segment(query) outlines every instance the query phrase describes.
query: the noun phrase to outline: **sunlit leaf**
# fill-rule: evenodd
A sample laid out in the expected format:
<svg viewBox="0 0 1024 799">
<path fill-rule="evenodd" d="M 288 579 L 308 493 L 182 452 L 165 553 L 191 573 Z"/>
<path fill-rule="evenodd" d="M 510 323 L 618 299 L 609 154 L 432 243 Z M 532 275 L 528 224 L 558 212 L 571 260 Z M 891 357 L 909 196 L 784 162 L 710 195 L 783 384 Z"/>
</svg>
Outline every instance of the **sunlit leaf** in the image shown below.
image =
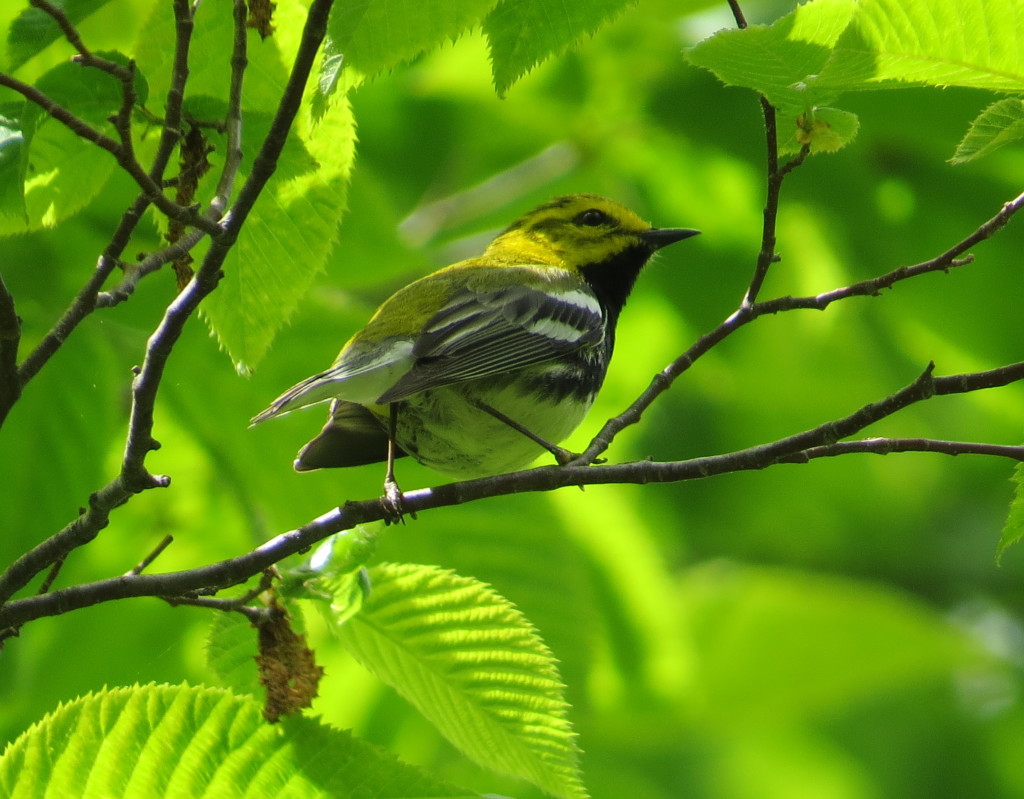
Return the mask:
<svg viewBox="0 0 1024 799">
<path fill-rule="evenodd" d="M 997 547 L 996 557 L 997 563 L 1001 560 L 1006 550 L 1011 546 L 1018 543 L 1024 536 L 1024 464 L 1019 463 L 1015 468 L 1013 479 L 1015 486 L 1014 496 L 1011 502 L 1008 516 Z"/>
<path fill-rule="evenodd" d="M 855 6 L 847 0 L 818 0 L 801 6 L 769 26 L 754 25 L 744 29 L 724 30 L 703 41 L 688 51 L 685 57 L 693 64 L 711 71 L 726 84 L 751 88 L 763 94 L 775 105 L 799 111 L 818 105 L 826 105 L 837 96 L 833 90 L 821 87 L 814 79 L 824 68 L 832 54 L 832 49 L 854 15 Z"/>
<path fill-rule="evenodd" d="M 776 105 L 796 109 L 829 104 L 843 92 L 869 90 L 901 84 L 974 87 L 1000 91 L 1024 91 L 1024 69 L 1017 55 L 1024 49 L 1024 13 L 1016 0 L 870 0 L 854 4 L 845 0 L 818 0 L 801 6 L 772 25 L 720 32 L 688 51 L 690 62 L 710 70 L 726 83 L 755 89 Z"/>
<path fill-rule="evenodd" d="M 623 10 L 632 0 L 596 0 L 568 3 L 561 0 L 501 0 L 484 19 L 483 28 L 489 41 L 494 85 L 499 96 L 503 96 L 513 84 L 540 62 L 565 50 L 578 39 L 593 32 L 602 24 Z"/>
<path fill-rule="evenodd" d="M 513 606 L 483 583 L 430 566 L 386 564 L 371 569 L 373 589 L 361 612 L 340 628 L 341 640 L 361 663 L 400 693 L 438 727 L 441 733 L 470 757 L 486 767 L 526 779 L 555 797 L 585 797 L 580 776 L 577 746 L 568 721 L 564 690 L 553 657 L 527 621 Z"/>
<path fill-rule="evenodd" d="M 957 146 L 955 154 L 950 160 L 953 164 L 962 164 L 987 155 L 999 148 L 1017 141 L 1024 139 L 1024 100 L 1017 98 L 1005 98 L 990 105 L 976 118 L 972 121 L 964 137 Z"/>
<path fill-rule="evenodd" d="M 930 86 L 961 86 L 1009 92 L 1024 92 L 1024 63 L 1019 59 L 1024 47 L 1024 9 L 1017 0 L 866 0 L 858 4 L 851 24 L 835 46 L 835 55 L 815 81 L 819 86 L 836 91 L 871 89 L 896 82 Z"/>
<path fill-rule="evenodd" d="M 779 139 L 779 153 L 797 153 L 806 145 L 811 153 L 829 153 L 834 152 L 851 143 L 855 138 L 859 129 L 859 120 L 855 114 L 835 108 L 824 107 L 811 109 L 795 116 L 788 114 L 780 114 L 777 124 L 780 132 Z"/>
<path fill-rule="evenodd" d="M 369 77 L 459 36 L 478 23 L 497 0 L 354 0 L 334 5 L 329 22 L 329 31 L 334 51 L 343 54 L 346 65 Z"/>
<path fill-rule="evenodd" d="M 256 700 L 239 698 L 223 690 L 187 686 L 149 685 L 105 690 L 61 706 L 8 746 L 0 761 L 0 794 L 21 799 L 55 796 L 100 796 L 110 799 L 141 797 L 301 797 L 305 799 L 362 799 L 422 797 L 466 797 L 469 793 L 446 785 L 339 730 L 332 729 L 305 718 L 289 718 L 274 726 L 264 723 Z"/>
<path fill-rule="evenodd" d="M 19 232 L 40 227 L 50 227 L 79 211 L 101 192 L 116 165 L 114 157 L 44 113 L 36 105 L 26 104 L 20 124 L 26 135 L 27 151 L 21 157 L 27 160 L 24 196 L 28 225 L 25 218 L 0 216 L 0 233 Z M 87 70 L 73 63 L 62 63 L 47 73 L 37 82 L 40 91 L 103 134 L 111 137 L 113 128 L 108 119 L 121 105 L 120 83 L 115 79 L 97 70 Z"/>
</svg>

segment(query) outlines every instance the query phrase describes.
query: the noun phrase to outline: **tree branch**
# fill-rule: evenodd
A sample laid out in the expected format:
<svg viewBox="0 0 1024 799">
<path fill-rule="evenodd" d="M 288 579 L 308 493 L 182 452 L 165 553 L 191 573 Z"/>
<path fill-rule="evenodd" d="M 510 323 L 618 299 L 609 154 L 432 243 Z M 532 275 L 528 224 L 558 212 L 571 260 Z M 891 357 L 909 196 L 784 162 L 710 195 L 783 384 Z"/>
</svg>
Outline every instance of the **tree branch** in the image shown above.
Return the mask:
<svg viewBox="0 0 1024 799">
<path fill-rule="evenodd" d="M 785 297 L 748 304 L 744 303 L 715 328 L 701 337 L 685 352 L 654 377 L 646 390 L 624 411 L 606 422 L 587 448 L 572 464 L 577 465 L 592 463 L 607 450 L 616 436 L 627 427 L 639 422 L 647 408 L 704 354 L 737 330 L 761 316 L 799 309 L 823 310 L 834 302 L 856 296 L 875 296 L 898 283 L 928 273 L 947 270 L 974 262 L 972 256 L 961 258 L 970 248 L 994 235 L 1024 206 L 1024 192 L 1002 206 L 995 215 L 981 224 L 976 230 L 936 257 L 914 265 L 900 267 L 877 277 L 816 295 L 801 297 Z"/>
<path fill-rule="evenodd" d="M 867 453 L 885 455 L 896 453 L 916 452 L 944 454 L 952 456 L 968 454 L 1007 458 L 1018 461 L 1024 461 L 1024 446 L 1017 446 L 920 438 L 871 438 L 859 441 L 841 442 L 809 448 L 793 455 L 780 458 L 778 463 L 805 463 L 817 458 L 832 457 L 857 453 Z"/>
<path fill-rule="evenodd" d="M 122 217 L 107 246 L 99 258 L 93 274 L 60 319 L 19 367 L 19 380 L 22 387 L 29 382 L 58 350 L 79 324 L 98 306 L 117 304 L 113 302 L 101 302 L 100 290 L 119 263 L 123 252 L 150 202 L 144 191 L 135 200 Z M 176 36 L 174 57 L 163 128 L 149 174 L 154 183 L 161 184 L 166 166 L 180 136 L 181 107 L 188 73 L 187 60 L 193 26 L 191 12 L 187 0 L 175 0 Z M 195 234 L 196 242 L 202 237 Z"/>
<path fill-rule="evenodd" d="M 21 395 L 21 384 L 18 378 L 17 355 L 21 338 L 21 321 L 17 314 L 14 300 L 0 274 L 0 427 L 11 409 Z"/>
<path fill-rule="evenodd" d="M 34 87 L 4 73 L 0 73 L 0 86 L 7 86 L 41 108 L 80 137 L 95 144 L 113 155 L 120 167 L 132 177 L 152 204 L 167 216 L 189 226 L 198 227 L 211 234 L 218 232 L 218 226 L 199 215 L 195 209 L 179 206 L 164 194 L 160 185 L 150 177 L 134 157 L 133 149 L 105 135 Z"/>
<path fill-rule="evenodd" d="M 86 47 L 79 33 L 67 17 L 63 9 L 45 0 L 30 0 L 30 5 L 43 11 L 53 18 L 61 30 L 65 38 L 79 54 L 79 61 L 85 66 L 96 68 L 122 81 L 134 80 L 134 70 L 95 55 Z"/>
<path fill-rule="evenodd" d="M 214 225 L 219 232 L 213 239 L 202 265 L 188 284 L 167 308 L 160 324 L 149 339 L 143 363 L 132 384 L 132 403 L 121 471 L 109 484 L 91 496 L 86 510 L 62 530 L 25 554 L 0 576 L 0 606 L 60 556 L 92 540 L 108 524 L 110 513 L 134 494 L 150 488 L 170 485 L 170 477 L 152 475 L 144 468 L 147 454 L 160 446 L 152 435 L 154 406 L 165 369 L 176 342 L 201 301 L 215 289 L 220 279 L 224 259 L 237 238 L 240 227 L 273 173 L 297 111 L 318 50 L 326 33 L 327 19 L 333 0 L 314 0 L 310 7 L 293 68 L 268 135 L 254 163 L 252 171 L 234 205 L 225 217 L 223 227 Z M 147 575 L 125 575 L 120 580 L 147 579 Z M 171 593 L 185 594 L 188 589 Z"/>
<path fill-rule="evenodd" d="M 1004 457 L 1024 463 L 1024 448 L 969 442 L 943 442 L 924 439 L 874 439 L 847 443 L 842 440 L 910 405 L 938 395 L 966 393 L 1024 381 L 1024 361 L 992 370 L 935 378 L 931 364 L 916 380 L 889 396 L 862 407 L 847 416 L 776 441 L 724 454 L 671 462 L 640 461 L 600 466 L 549 466 L 407 492 L 402 501 L 408 512 L 418 512 L 516 493 L 557 490 L 563 487 L 620 483 L 678 482 L 701 479 L 724 473 L 763 469 L 779 463 L 805 463 L 818 458 L 855 452 L 884 453 L 922 451 L 952 455 L 975 454 Z M 107 580 L 71 587 L 50 594 L 11 601 L 0 609 L 0 629 L 14 628 L 33 620 L 108 601 L 143 596 L 167 598 L 195 595 L 208 595 L 243 582 L 286 557 L 306 550 L 328 536 L 367 522 L 384 520 L 386 513 L 380 499 L 344 503 L 302 527 L 279 535 L 245 555 L 198 568 L 170 573 L 151 575 L 131 573 Z"/>
</svg>

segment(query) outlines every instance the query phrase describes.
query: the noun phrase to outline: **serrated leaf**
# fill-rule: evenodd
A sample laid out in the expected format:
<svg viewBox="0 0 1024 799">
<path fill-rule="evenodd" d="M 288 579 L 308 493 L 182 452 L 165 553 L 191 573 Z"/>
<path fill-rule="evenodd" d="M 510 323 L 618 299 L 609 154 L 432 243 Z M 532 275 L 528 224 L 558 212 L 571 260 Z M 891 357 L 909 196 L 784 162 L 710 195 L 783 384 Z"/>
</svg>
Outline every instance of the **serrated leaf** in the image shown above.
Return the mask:
<svg viewBox="0 0 1024 799">
<path fill-rule="evenodd" d="M 534 67 L 549 57 L 563 52 L 578 39 L 593 32 L 633 2 L 633 0 L 593 0 L 589 2 L 567 3 L 562 0 L 501 0 L 487 15 L 483 23 L 483 30 L 489 41 L 494 85 L 498 96 L 504 96 L 509 88 Z"/>
<path fill-rule="evenodd" d="M 694 64 L 710 70 L 726 83 L 755 89 L 779 107 L 798 110 L 830 104 L 843 92 L 888 88 L 903 84 L 970 87 L 1013 92 L 1024 91 L 1024 64 L 1017 55 L 1024 50 L 1024 8 L 1015 0 L 864 0 L 856 4 L 848 0 L 818 0 L 801 6 L 772 25 L 721 32 L 692 48 L 686 56 Z"/>
<path fill-rule="evenodd" d="M 1024 463 L 1018 463 L 1014 470 L 1013 481 L 1015 485 L 1014 497 L 1011 501 L 1007 521 L 1003 528 L 997 548 L 996 561 L 1000 562 L 1006 550 L 1011 546 L 1019 542 L 1024 536 Z"/>
<path fill-rule="evenodd" d="M 370 570 L 374 588 L 361 611 L 340 628 L 340 638 L 355 658 L 414 705 L 456 746 L 482 766 L 525 779 L 553 796 L 577 799 L 586 796 L 579 768 L 579 752 L 567 716 L 568 706 L 553 656 L 521 613 L 485 584 L 435 567 L 405 564 L 383 564 Z"/>
<path fill-rule="evenodd" d="M 751 88 L 762 94 L 777 107 L 792 109 L 795 114 L 814 106 L 826 105 L 835 98 L 835 92 L 821 87 L 813 80 L 824 68 L 832 54 L 832 49 L 853 18 L 855 7 L 849 0 L 818 0 L 801 6 L 769 26 L 753 25 L 741 30 L 724 30 L 701 42 L 687 52 L 686 58 L 691 63 L 709 70 L 726 84 Z"/>
<path fill-rule="evenodd" d="M 261 688 L 256 662 L 257 633 L 250 621 L 239 613 L 216 613 L 211 621 L 206 642 L 206 666 L 216 676 L 216 682 L 240 695 L 260 696 Z"/>
<path fill-rule="evenodd" d="M 456 38 L 480 22 L 497 0 L 352 0 L 334 5 L 329 21 L 328 30 L 335 52 L 343 54 L 346 66 L 370 77 Z"/>
<path fill-rule="evenodd" d="M 964 137 L 958 145 L 950 163 L 961 164 L 984 156 L 1007 144 L 1024 139 L 1024 100 L 1017 98 L 1005 98 L 990 105 L 971 123 Z"/>
<path fill-rule="evenodd" d="M 853 141 L 859 131 L 859 119 L 855 114 L 834 108 L 822 107 L 813 109 L 795 116 L 785 113 L 780 114 L 777 125 L 780 132 L 779 139 L 779 153 L 784 154 L 797 154 L 806 144 L 810 149 L 810 154 L 835 152 Z"/>
<path fill-rule="evenodd" d="M 105 690 L 60 706 L 8 746 L 0 759 L 0 795 L 30 799 L 56 796 L 116 799 L 175 797 L 230 799 L 237 797 L 293 797 L 297 799 L 408 799 L 412 797 L 469 797 L 470 793 L 445 784 L 350 735 L 305 718 L 293 717 L 271 726 L 261 719 L 259 703 L 223 690 L 188 686 L 150 685 Z"/>
<path fill-rule="evenodd" d="M 354 157 L 355 125 L 347 99 L 339 99 L 332 103 L 311 133 L 307 105 L 298 136 L 290 139 L 279 161 L 277 170 L 247 221 L 224 266 L 225 277 L 203 306 L 203 315 L 240 372 L 248 372 L 262 359 L 278 331 L 295 311 L 314 278 L 322 271 L 335 240 L 345 204 L 348 176 Z M 259 140 L 259 125 L 251 117 L 246 129 Z"/>
<path fill-rule="evenodd" d="M 240 372 L 249 372 L 262 359 L 277 332 L 292 316 L 313 280 L 323 271 L 345 208 L 348 176 L 354 159 L 355 125 L 347 98 L 340 91 L 314 126 L 308 91 L 272 178 L 257 202 L 224 265 L 224 278 L 201 308 L 205 320 Z M 280 0 L 275 18 L 278 29 L 273 37 L 250 53 L 243 103 L 245 153 L 254 153 L 262 142 L 288 77 L 284 66 L 292 61 L 290 46 L 296 43 L 305 10 L 294 0 Z M 195 52 L 229 53 L 232 31 L 230 3 L 203 6 L 205 25 L 197 27 L 193 42 Z M 224 86 L 225 59 L 208 58 L 190 72 L 190 87 L 203 98 L 198 105 L 204 116 L 216 112 Z M 160 35 L 171 36 L 165 13 L 146 33 L 159 48 Z M 158 55 L 144 64 L 148 75 L 164 75 L 166 55 Z M 214 169 L 204 185 L 208 195 L 218 178 Z M 244 180 L 253 160 L 244 160 L 239 180 Z M 151 90 L 158 95 L 164 89 L 151 78 Z M 218 154 L 225 150 L 223 141 L 218 143 Z"/>
<path fill-rule="evenodd" d="M 836 44 L 834 57 L 814 81 L 819 87 L 834 91 L 873 89 L 898 84 L 969 87 L 1008 92 L 1024 92 L 1024 62 L 1019 58 L 1024 49 L 1024 9 L 1018 0 L 864 0 L 859 3 L 851 24 Z"/>
</svg>

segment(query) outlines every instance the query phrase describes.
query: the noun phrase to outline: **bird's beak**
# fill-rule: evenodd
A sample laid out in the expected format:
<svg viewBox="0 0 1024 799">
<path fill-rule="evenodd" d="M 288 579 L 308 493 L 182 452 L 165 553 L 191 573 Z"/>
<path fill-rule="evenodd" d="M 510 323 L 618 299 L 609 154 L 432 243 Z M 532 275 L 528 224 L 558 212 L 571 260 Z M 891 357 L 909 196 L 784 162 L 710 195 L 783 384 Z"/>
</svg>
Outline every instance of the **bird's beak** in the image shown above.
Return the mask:
<svg viewBox="0 0 1024 799">
<path fill-rule="evenodd" d="M 652 228 L 640 234 L 640 236 L 646 244 L 650 246 L 654 251 L 682 240 L 700 234 L 699 230 L 672 228 L 662 229 Z"/>
</svg>

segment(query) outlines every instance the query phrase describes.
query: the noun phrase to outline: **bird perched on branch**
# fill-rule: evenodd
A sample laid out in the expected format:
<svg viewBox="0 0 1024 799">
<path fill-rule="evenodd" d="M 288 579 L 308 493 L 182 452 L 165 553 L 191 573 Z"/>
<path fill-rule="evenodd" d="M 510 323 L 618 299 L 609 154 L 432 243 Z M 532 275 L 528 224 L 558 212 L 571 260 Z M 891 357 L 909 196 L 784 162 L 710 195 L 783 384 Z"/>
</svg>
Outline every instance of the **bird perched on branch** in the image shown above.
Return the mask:
<svg viewBox="0 0 1024 799">
<path fill-rule="evenodd" d="M 406 454 L 441 473 L 462 478 L 490 475 L 525 467 L 547 448 L 563 463 L 570 455 L 556 445 L 581 423 L 603 382 L 612 353 L 617 321 L 642 267 L 658 249 L 699 233 L 689 229 L 656 229 L 619 203 L 589 193 L 560 197 L 525 214 L 497 236 L 482 255 L 439 270 L 400 289 L 380 306 L 369 322 L 346 343 L 332 366 L 289 389 L 252 420 L 253 424 L 331 399 L 330 418 L 320 434 L 301 450 L 293 466 L 299 471 L 388 461 L 385 496 L 400 499 L 393 473 L 393 458 Z"/>
</svg>

